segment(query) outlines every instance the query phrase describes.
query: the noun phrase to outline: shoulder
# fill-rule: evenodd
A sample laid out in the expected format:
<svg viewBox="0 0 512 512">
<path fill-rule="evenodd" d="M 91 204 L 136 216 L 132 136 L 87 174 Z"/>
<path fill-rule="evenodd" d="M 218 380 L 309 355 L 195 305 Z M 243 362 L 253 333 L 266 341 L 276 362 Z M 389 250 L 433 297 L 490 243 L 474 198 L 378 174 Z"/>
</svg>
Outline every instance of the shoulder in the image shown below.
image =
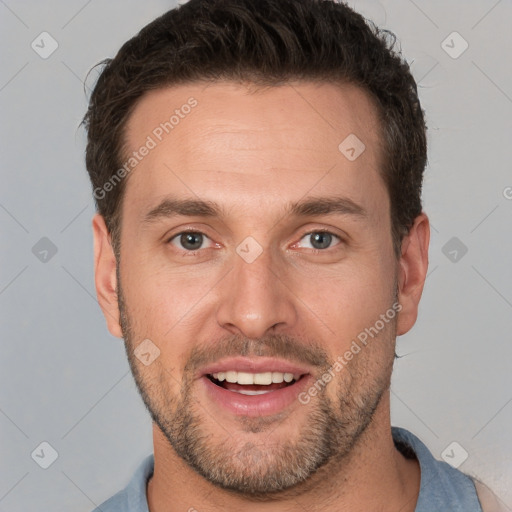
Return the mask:
<svg viewBox="0 0 512 512">
<path fill-rule="evenodd" d="M 476 490 L 483 512 L 506 512 L 507 509 L 504 506 L 487 486 L 478 480 L 474 480 L 474 483 Z"/>
<path fill-rule="evenodd" d="M 91 512 L 119 512 L 128 510 L 128 501 L 126 489 L 123 489 L 104 502 L 98 507 Z"/>
<path fill-rule="evenodd" d="M 403 451 L 405 446 L 410 456 L 413 451 L 420 465 L 421 473 L 420 491 L 416 511 L 421 512 L 435 510 L 444 510 L 448 507 L 451 512 L 482 512 L 473 480 L 467 475 L 445 462 L 436 460 L 424 443 L 413 434 L 402 428 L 392 427 L 392 434 L 397 448 L 407 456 Z"/>
<path fill-rule="evenodd" d="M 146 488 L 148 480 L 152 476 L 154 468 L 154 457 L 152 453 L 144 459 L 138 467 L 127 486 L 123 489 L 104 502 L 91 512 L 124 512 L 128 511 L 137 512 L 148 512 Z"/>
</svg>

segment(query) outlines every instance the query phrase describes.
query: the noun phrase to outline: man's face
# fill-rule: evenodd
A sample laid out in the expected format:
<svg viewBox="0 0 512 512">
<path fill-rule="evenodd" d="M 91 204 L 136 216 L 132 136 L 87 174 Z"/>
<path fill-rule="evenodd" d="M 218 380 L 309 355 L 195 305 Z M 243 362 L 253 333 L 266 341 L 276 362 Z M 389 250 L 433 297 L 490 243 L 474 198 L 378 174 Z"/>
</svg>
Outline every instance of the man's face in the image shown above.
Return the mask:
<svg viewBox="0 0 512 512">
<path fill-rule="evenodd" d="M 139 149 L 151 137 L 156 143 L 129 176 L 122 206 L 121 250 L 118 272 L 122 331 L 135 380 L 152 417 L 177 454 L 215 485 L 254 495 L 286 489 L 306 479 L 330 460 L 346 457 L 371 421 L 390 382 L 397 322 L 389 312 L 396 299 L 398 266 L 392 248 L 389 197 L 378 171 L 382 165 L 375 109 L 366 94 L 354 86 L 304 83 L 255 91 L 230 83 L 198 84 L 162 89 L 147 94 L 137 105 L 127 124 L 126 139 L 128 154 Z M 157 358 L 148 366 L 135 356 L 134 349 L 146 339 Z M 168 134 L 155 129 L 179 109 L 179 120 Z M 182 201 L 206 202 L 211 211 L 188 202 L 177 213 L 175 206 Z M 327 383 L 321 378 L 336 360 L 341 362 Z M 327 198 L 312 208 L 300 208 L 301 203 Z M 180 109 L 191 96 L 198 102 L 193 108 Z M 374 329 L 363 345 L 361 333 Z M 344 356 L 352 347 L 353 357 Z"/>
</svg>

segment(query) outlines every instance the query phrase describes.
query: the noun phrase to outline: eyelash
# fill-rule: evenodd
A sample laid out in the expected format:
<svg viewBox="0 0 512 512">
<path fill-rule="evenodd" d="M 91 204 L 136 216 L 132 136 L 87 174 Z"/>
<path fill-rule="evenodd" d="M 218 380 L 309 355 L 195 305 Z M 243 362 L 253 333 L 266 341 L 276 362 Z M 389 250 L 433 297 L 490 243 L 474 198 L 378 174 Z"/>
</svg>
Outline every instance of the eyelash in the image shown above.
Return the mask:
<svg viewBox="0 0 512 512">
<path fill-rule="evenodd" d="M 304 233 L 301 237 L 299 241 L 305 237 L 310 235 L 319 233 L 324 234 L 328 234 L 337 239 L 338 239 L 339 243 L 325 249 L 321 249 L 309 248 L 307 252 L 315 254 L 323 253 L 327 253 L 331 249 L 335 248 L 343 242 L 343 239 L 338 235 L 326 229 L 317 229 L 319 230 L 314 230 Z"/>
<path fill-rule="evenodd" d="M 200 231 L 194 230 L 184 230 L 171 236 L 167 241 L 167 243 L 172 245 L 171 242 L 175 239 L 181 236 L 181 235 L 190 233 L 195 234 L 199 234 L 209 239 L 209 237 L 204 233 Z M 183 249 L 175 248 L 184 256 L 194 256 L 204 250 L 205 249 L 199 249 L 191 251 Z"/>
<path fill-rule="evenodd" d="M 326 253 L 330 249 L 344 242 L 340 235 L 338 235 L 331 231 L 324 229 L 317 229 L 305 233 L 300 237 L 299 241 L 305 237 L 309 235 L 321 233 L 324 234 L 328 234 L 335 238 L 339 240 L 339 243 L 325 249 L 319 249 L 309 248 L 307 252 L 315 254 L 322 253 Z M 171 245 L 171 241 L 184 234 L 190 233 L 195 234 L 199 234 L 209 239 L 208 235 L 200 231 L 194 230 L 185 230 L 180 232 L 173 235 L 167 239 L 167 243 Z M 179 251 L 184 255 L 189 256 L 194 256 L 205 249 L 199 249 L 191 251 L 183 249 Z"/>
</svg>

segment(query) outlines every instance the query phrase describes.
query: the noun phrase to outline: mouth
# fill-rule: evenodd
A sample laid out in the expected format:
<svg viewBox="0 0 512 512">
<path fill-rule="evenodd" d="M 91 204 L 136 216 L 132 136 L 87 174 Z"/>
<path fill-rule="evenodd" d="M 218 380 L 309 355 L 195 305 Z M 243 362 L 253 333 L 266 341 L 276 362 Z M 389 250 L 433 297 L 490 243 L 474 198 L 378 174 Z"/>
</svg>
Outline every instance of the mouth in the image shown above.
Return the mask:
<svg viewBox="0 0 512 512">
<path fill-rule="evenodd" d="M 298 402 L 297 397 L 301 391 L 305 389 L 312 377 L 309 369 L 299 367 L 286 361 L 267 358 L 260 358 L 256 360 L 251 360 L 244 358 L 238 358 L 216 364 L 202 371 L 199 379 L 205 387 L 208 400 L 221 409 L 237 415 L 252 417 L 276 414 L 291 406 L 294 402 Z"/>
<path fill-rule="evenodd" d="M 224 372 L 219 372 L 207 375 L 207 378 L 216 385 L 226 390 L 248 396 L 252 396 L 261 395 L 274 392 L 287 387 L 292 386 L 305 375 L 299 374 L 295 374 L 287 372 L 263 372 L 259 373 L 241 372 L 233 370 L 229 370 Z"/>
</svg>

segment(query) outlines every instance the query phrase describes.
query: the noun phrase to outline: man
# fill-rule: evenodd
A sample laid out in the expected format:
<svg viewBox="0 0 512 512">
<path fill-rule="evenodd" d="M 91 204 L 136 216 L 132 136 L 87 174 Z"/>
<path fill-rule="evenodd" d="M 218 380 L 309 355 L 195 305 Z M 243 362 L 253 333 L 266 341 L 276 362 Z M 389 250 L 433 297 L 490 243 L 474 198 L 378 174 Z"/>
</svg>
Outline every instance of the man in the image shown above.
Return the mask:
<svg viewBox="0 0 512 512">
<path fill-rule="evenodd" d="M 414 80 L 388 37 L 342 3 L 310 0 L 193 0 L 150 23 L 107 63 L 96 85 L 84 120 L 89 133 L 86 160 L 99 212 L 93 219 L 96 291 L 111 334 L 123 338 L 134 379 L 153 420 L 154 452 L 142 464 L 127 488 L 96 509 L 106 511 L 369 511 L 482 511 L 475 484 L 468 476 L 435 459 L 415 435 L 390 425 L 390 382 L 397 338 L 414 326 L 428 266 L 429 222 L 421 206 L 421 184 L 427 157 L 425 123 Z"/>
</svg>

